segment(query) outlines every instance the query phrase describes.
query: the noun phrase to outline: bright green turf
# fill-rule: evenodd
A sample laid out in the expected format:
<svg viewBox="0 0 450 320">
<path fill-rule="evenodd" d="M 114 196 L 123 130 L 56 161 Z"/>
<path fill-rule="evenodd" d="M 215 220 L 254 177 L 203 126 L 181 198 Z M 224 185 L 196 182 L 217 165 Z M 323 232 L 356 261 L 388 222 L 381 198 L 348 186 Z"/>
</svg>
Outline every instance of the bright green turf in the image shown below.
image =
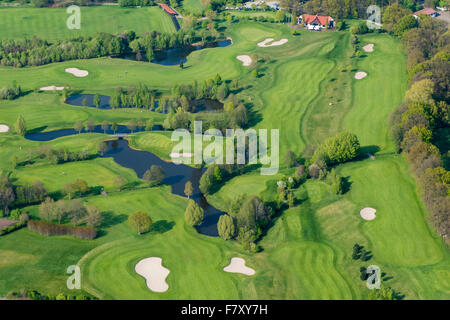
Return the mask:
<svg viewBox="0 0 450 320">
<path fill-rule="evenodd" d="M 0 255 L 6 263 L 0 264 L 0 274 L 8 275 L 6 280 L 0 279 L 0 295 L 25 284 L 31 288 L 56 293 L 65 288 L 65 268 L 79 260 L 83 271 L 83 289 L 104 298 L 175 299 L 362 299 L 369 292 L 359 277 L 359 267 L 377 264 L 390 278 L 385 285 L 391 285 L 408 299 L 450 299 L 450 274 L 448 250 L 427 223 L 427 217 L 404 158 L 390 154 L 393 145 L 388 138 L 386 124 L 388 115 L 402 99 L 406 86 L 405 57 L 398 42 L 389 36 L 376 34 L 361 37 L 363 43 L 375 43 L 375 51 L 358 60 L 350 58 L 351 49 L 349 33 L 303 32 L 298 36 L 292 36 L 287 26 L 249 22 L 226 24 L 225 33 L 233 38 L 233 46 L 196 51 L 190 55 L 185 69 L 107 58 L 67 62 L 25 69 L 0 68 L 0 87 L 14 79 L 27 90 L 40 86 L 67 84 L 75 89 L 110 94 L 116 86 L 142 82 L 166 92 L 176 79 L 180 83 L 212 77 L 219 72 L 224 79 L 238 78 L 250 87 L 240 96 L 252 105 L 252 125 L 256 128 L 280 129 L 281 159 L 288 148 L 300 153 L 307 144 L 316 144 L 344 129 L 357 133 L 363 146 L 375 145 L 381 150 L 374 159 L 349 163 L 338 167 L 338 171 L 352 183 L 350 192 L 342 196 L 332 195 L 326 182 L 308 181 L 295 192 L 300 203 L 277 218 L 259 245 L 264 250 L 256 254 L 244 254 L 237 243 L 206 237 L 185 226 L 183 216 L 186 200 L 171 194 L 167 187 L 110 193 L 108 197 L 98 196 L 84 199 L 98 205 L 107 218 L 100 237 L 93 241 L 83 241 L 68 237 L 47 238 L 24 230 L 0 238 Z M 46 130 L 72 126 L 76 120 L 114 120 L 123 122 L 131 118 L 153 118 L 160 123 L 164 115 L 137 110 L 101 110 L 63 105 L 59 96 L 51 93 L 32 93 L 14 101 L 0 102 L 0 122 L 12 125 L 19 114 L 23 114 L 30 130 L 46 126 Z M 15 175 L 23 179 L 38 177 L 52 189 L 66 181 L 57 177 L 60 170 L 76 171 L 92 185 L 110 186 L 112 176 L 119 171 L 135 182 L 135 175 L 103 159 L 59 166 L 40 166 L 18 169 Z M 11 170 L 10 160 L 13 153 L 24 157 L 27 148 L 43 145 L 81 150 L 84 146 L 93 151 L 103 136 L 99 134 L 84 134 L 44 143 L 28 141 L 12 133 L 0 134 L 1 153 L 0 168 Z M 275 197 L 277 176 L 265 177 L 255 171 L 232 179 L 210 198 L 211 203 L 224 210 L 238 194 L 256 194 L 268 199 Z M 164 266 L 171 270 L 168 280 L 170 290 L 162 294 L 151 293 L 146 287 L 144 279 L 132 270 L 140 259 L 152 256 L 162 257 Z M 173 145 L 169 133 L 137 133 L 130 141 L 134 147 L 152 151 L 166 159 Z M 139 210 L 147 211 L 152 217 L 157 229 L 141 237 L 132 235 L 125 221 L 128 215 Z M 270 63 L 261 64 L 262 77 L 255 80 L 235 57 L 240 54 L 270 55 Z M 257 273 L 251 277 L 224 273 L 222 269 L 232 256 L 242 256 Z M 374 257 L 366 263 L 351 260 L 351 249 L 356 241 L 374 253 Z M 280 47 L 258 48 L 256 43 L 270 37 L 275 39 L 288 38 L 288 43 Z M 359 218 L 359 210 L 367 205 L 377 209 L 377 218 L 369 223 Z M 89 70 L 88 78 L 76 78 L 64 72 L 64 68 L 72 66 Z M 354 80 L 354 71 L 341 72 L 349 66 L 368 72 L 364 80 Z M 36 214 L 34 207 L 26 209 Z"/>
<path fill-rule="evenodd" d="M 53 40 L 70 38 L 80 36 L 92 36 L 100 32 L 119 33 L 129 30 L 133 30 L 137 33 L 149 32 L 153 30 L 157 30 L 165 32 L 174 32 L 175 28 L 170 17 L 166 14 L 158 7 L 128 8 L 122 8 L 118 6 L 94 6 L 92 7 L 81 7 L 81 28 L 71 30 L 67 28 L 66 22 L 70 15 L 66 13 L 66 8 L 0 8 L 0 38 L 30 38 L 37 36 L 43 39 Z"/>
<path fill-rule="evenodd" d="M 203 11 L 205 11 L 205 8 L 200 0 L 183 0 L 182 3 L 182 8 L 187 12 L 192 13 L 197 15 L 202 14 Z"/>
</svg>

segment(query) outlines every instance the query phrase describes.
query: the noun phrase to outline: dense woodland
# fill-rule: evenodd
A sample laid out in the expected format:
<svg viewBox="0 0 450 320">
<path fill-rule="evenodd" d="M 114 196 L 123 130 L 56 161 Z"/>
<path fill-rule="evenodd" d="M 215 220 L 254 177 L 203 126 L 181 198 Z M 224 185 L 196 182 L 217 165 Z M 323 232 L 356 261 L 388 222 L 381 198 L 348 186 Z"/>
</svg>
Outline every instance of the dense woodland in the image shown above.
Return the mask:
<svg viewBox="0 0 450 320">
<path fill-rule="evenodd" d="M 423 200 L 431 215 L 431 219 L 441 236 L 448 242 L 450 229 L 449 209 L 450 205 L 450 172 L 448 171 L 449 159 L 448 141 L 446 142 L 450 125 L 450 111 L 448 103 L 450 102 L 449 86 L 450 78 L 450 38 L 444 22 L 422 15 L 416 23 L 404 23 L 409 20 L 410 11 L 395 5 L 388 9 L 401 14 L 392 23 L 390 31 L 397 34 L 403 41 L 408 54 L 407 66 L 410 82 L 409 87 L 402 105 L 392 114 L 390 119 L 392 136 L 396 144 L 398 152 L 404 152 L 418 181 Z"/>
</svg>

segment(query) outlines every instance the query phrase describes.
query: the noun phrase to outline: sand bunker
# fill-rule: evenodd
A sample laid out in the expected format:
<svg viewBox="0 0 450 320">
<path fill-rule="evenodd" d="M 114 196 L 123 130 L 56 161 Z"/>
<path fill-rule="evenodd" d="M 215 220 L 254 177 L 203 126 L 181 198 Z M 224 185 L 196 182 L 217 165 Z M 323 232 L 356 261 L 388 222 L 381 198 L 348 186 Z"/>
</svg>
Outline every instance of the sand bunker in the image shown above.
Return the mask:
<svg viewBox="0 0 450 320">
<path fill-rule="evenodd" d="M 70 73 L 77 77 L 84 77 L 88 75 L 88 71 L 84 70 L 81 70 L 77 68 L 66 68 L 65 71 L 66 72 Z"/>
<path fill-rule="evenodd" d="M 245 265 L 245 260 L 241 258 L 233 257 L 235 258 L 231 258 L 231 261 L 229 265 L 222 269 L 226 272 L 235 273 L 239 273 L 250 276 L 255 274 L 255 270 L 246 266 Z"/>
<path fill-rule="evenodd" d="M 170 272 L 170 270 L 162 266 L 162 259 L 158 257 L 152 257 L 141 260 L 137 263 L 135 267 L 135 271 L 140 275 L 146 279 L 146 283 L 149 289 L 154 292 L 163 292 L 167 291 L 169 287 L 165 280 Z"/>
<path fill-rule="evenodd" d="M 240 55 L 236 57 L 236 58 L 242 62 L 243 62 L 243 66 L 250 66 L 252 62 L 252 60 L 250 56 L 246 55 Z"/>
<path fill-rule="evenodd" d="M 54 85 L 52 86 L 41 87 L 40 90 L 43 91 L 53 91 L 55 90 L 60 91 L 64 89 L 64 86 L 60 87 L 55 86 Z"/>
<path fill-rule="evenodd" d="M 361 217 L 365 220 L 372 220 L 376 218 L 375 212 L 376 214 L 376 209 L 368 207 L 367 208 L 363 208 L 360 212 Z"/>
<path fill-rule="evenodd" d="M 187 157 L 191 157 L 194 155 L 191 153 L 180 153 L 172 152 L 170 155 L 171 158 Z"/>
<path fill-rule="evenodd" d="M 360 72 L 362 71 L 358 72 L 357 72 L 354 77 L 359 80 L 364 78 L 368 75 L 367 74 L 366 72 Z"/>
<path fill-rule="evenodd" d="M 2 124 L 0 124 L 0 133 L 8 132 L 9 130 L 9 126 Z"/>
<path fill-rule="evenodd" d="M 258 43 L 257 45 L 260 47 L 264 47 L 277 46 L 282 45 L 288 42 L 288 39 L 285 38 L 275 42 L 273 38 L 268 38 L 263 41 Z"/>
<path fill-rule="evenodd" d="M 374 44 L 369 44 L 365 46 L 363 46 L 363 50 L 366 52 L 373 52 Z"/>
</svg>

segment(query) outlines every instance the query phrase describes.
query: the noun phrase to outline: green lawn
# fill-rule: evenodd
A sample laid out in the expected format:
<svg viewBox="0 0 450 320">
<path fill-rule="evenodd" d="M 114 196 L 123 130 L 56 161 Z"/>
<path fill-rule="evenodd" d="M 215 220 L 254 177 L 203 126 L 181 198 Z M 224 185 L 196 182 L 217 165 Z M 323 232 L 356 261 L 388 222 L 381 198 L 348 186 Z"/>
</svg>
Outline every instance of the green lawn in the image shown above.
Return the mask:
<svg viewBox="0 0 450 320">
<path fill-rule="evenodd" d="M 91 242 L 68 237 L 44 237 L 23 229 L 0 238 L 0 274 L 9 276 L 0 278 L 0 296 L 24 286 L 50 293 L 65 291 L 66 267 L 78 262 L 83 272 L 83 289 L 102 298 L 135 299 L 364 299 L 369 291 L 359 277 L 359 267 L 376 264 L 386 273 L 385 284 L 394 288 L 407 299 L 450 299 L 450 259 L 448 250 L 427 222 L 428 218 L 404 158 L 394 154 L 387 132 L 387 116 L 402 100 L 406 86 L 405 56 L 398 41 L 388 35 L 376 34 L 361 36 L 362 43 L 375 43 L 375 51 L 359 59 L 351 58 L 350 34 L 346 32 L 301 32 L 298 36 L 291 35 L 289 26 L 251 22 L 223 23 L 226 35 L 233 37 L 233 46 L 194 51 L 182 71 L 178 66 L 167 67 L 148 63 L 106 58 L 73 61 L 23 69 L 0 67 L 0 87 L 14 79 L 26 90 L 48 85 L 68 85 L 74 89 L 89 93 L 111 94 L 115 87 L 142 83 L 166 93 L 174 83 L 186 83 L 213 77 L 218 73 L 225 79 L 237 78 L 248 87 L 238 95 L 250 107 L 250 123 L 255 129 L 280 129 L 280 159 L 289 148 L 299 154 L 308 144 L 316 144 L 344 129 L 358 134 L 362 147 L 379 148 L 374 160 L 367 159 L 340 165 L 336 170 L 350 181 L 350 191 L 342 196 L 333 195 L 325 182 L 309 180 L 295 192 L 299 203 L 276 218 L 265 236 L 259 243 L 263 251 L 255 254 L 243 253 L 238 243 L 201 235 L 183 223 L 186 199 L 172 195 L 167 186 L 109 193 L 108 197 L 94 195 L 83 200 L 99 206 L 105 217 L 100 236 Z M 53 130 L 72 126 L 77 120 L 114 121 L 125 123 L 128 119 L 151 118 L 160 124 L 165 115 L 133 109 L 111 110 L 69 106 L 62 103 L 58 93 L 29 93 L 17 100 L 0 102 L 0 122 L 12 126 L 20 113 L 24 116 L 29 129 Z M 59 165 L 38 164 L 16 169 L 12 175 L 24 183 L 39 179 L 51 190 L 57 190 L 66 182 L 81 176 L 91 185 L 112 189 L 112 178 L 120 172 L 131 182 L 139 183 L 134 173 L 105 158 Z M 100 134 L 82 134 L 46 142 L 31 142 L 11 132 L 0 134 L 0 170 L 12 170 L 10 161 L 13 154 L 25 158 L 27 149 L 42 145 L 80 150 L 84 148 L 94 151 L 104 136 Z M 213 205 L 225 210 L 238 194 L 259 195 L 269 200 L 276 195 L 276 180 L 287 171 L 283 166 L 277 176 L 262 176 L 256 170 L 230 180 L 208 198 Z M 134 272 L 134 266 L 141 259 L 153 256 L 162 257 L 164 266 L 171 271 L 167 279 L 169 291 L 159 294 L 149 291 L 143 278 Z M 173 145 L 168 132 L 136 133 L 130 140 L 133 147 L 151 151 L 167 160 Z M 127 225 L 127 215 L 140 210 L 147 212 L 153 217 L 154 229 L 143 236 L 133 235 Z M 242 256 L 257 273 L 250 277 L 222 272 L 233 256 Z M 267 61 L 258 65 L 262 77 L 254 78 L 236 57 L 241 54 L 256 54 Z M 374 255 L 368 262 L 351 260 L 352 246 L 357 241 Z M 278 47 L 261 48 L 255 44 L 269 37 L 277 40 L 287 37 L 288 43 Z M 377 209 L 377 219 L 364 222 L 358 212 L 368 206 Z M 65 67 L 78 67 L 89 71 L 87 78 L 76 78 L 64 72 Z M 368 72 L 364 80 L 353 79 L 356 69 Z M 25 209 L 36 215 L 37 207 Z"/>
<path fill-rule="evenodd" d="M 182 3 L 182 7 L 184 11 L 198 15 L 202 14 L 203 11 L 205 11 L 205 8 L 200 0 L 183 0 Z"/>
<path fill-rule="evenodd" d="M 2 39 L 8 38 L 12 39 L 31 38 L 35 36 L 45 39 L 51 40 L 71 38 L 81 36 L 92 36 L 100 32 L 115 33 L 120 33 L 131 29 L 137 33 L 149 32 L 153 30 L 157 30 L 165 32 L 174 32 L 175 28 L 170 17 L 166 14 L 158 7 L 128 8 L 122 8 L 118 6 L 94 6 L 92 7 L 81 7 L 81 28 L 72 30 L 67 28 L 66 22 L 70 15 L 67 13 L 65 8 L 0 8 L 0 30 L 2 30 L 0 37 Z"/>
</svg>

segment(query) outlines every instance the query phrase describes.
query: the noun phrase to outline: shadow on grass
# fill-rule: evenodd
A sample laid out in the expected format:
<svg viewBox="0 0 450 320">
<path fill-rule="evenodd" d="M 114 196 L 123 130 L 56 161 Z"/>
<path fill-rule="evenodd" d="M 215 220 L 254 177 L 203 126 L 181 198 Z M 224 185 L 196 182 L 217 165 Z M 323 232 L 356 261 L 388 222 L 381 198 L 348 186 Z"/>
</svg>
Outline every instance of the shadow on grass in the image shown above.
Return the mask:
<svg viewBox="0 0 450 320">
<path fill-rule="evenodd" d="M 175 226 L 175 222 L 171 221 L 163 220 L 158 220 L 153 224 L 150 232 L 153 232 L 162 234 L 169 231 Z"/>
</svg>

